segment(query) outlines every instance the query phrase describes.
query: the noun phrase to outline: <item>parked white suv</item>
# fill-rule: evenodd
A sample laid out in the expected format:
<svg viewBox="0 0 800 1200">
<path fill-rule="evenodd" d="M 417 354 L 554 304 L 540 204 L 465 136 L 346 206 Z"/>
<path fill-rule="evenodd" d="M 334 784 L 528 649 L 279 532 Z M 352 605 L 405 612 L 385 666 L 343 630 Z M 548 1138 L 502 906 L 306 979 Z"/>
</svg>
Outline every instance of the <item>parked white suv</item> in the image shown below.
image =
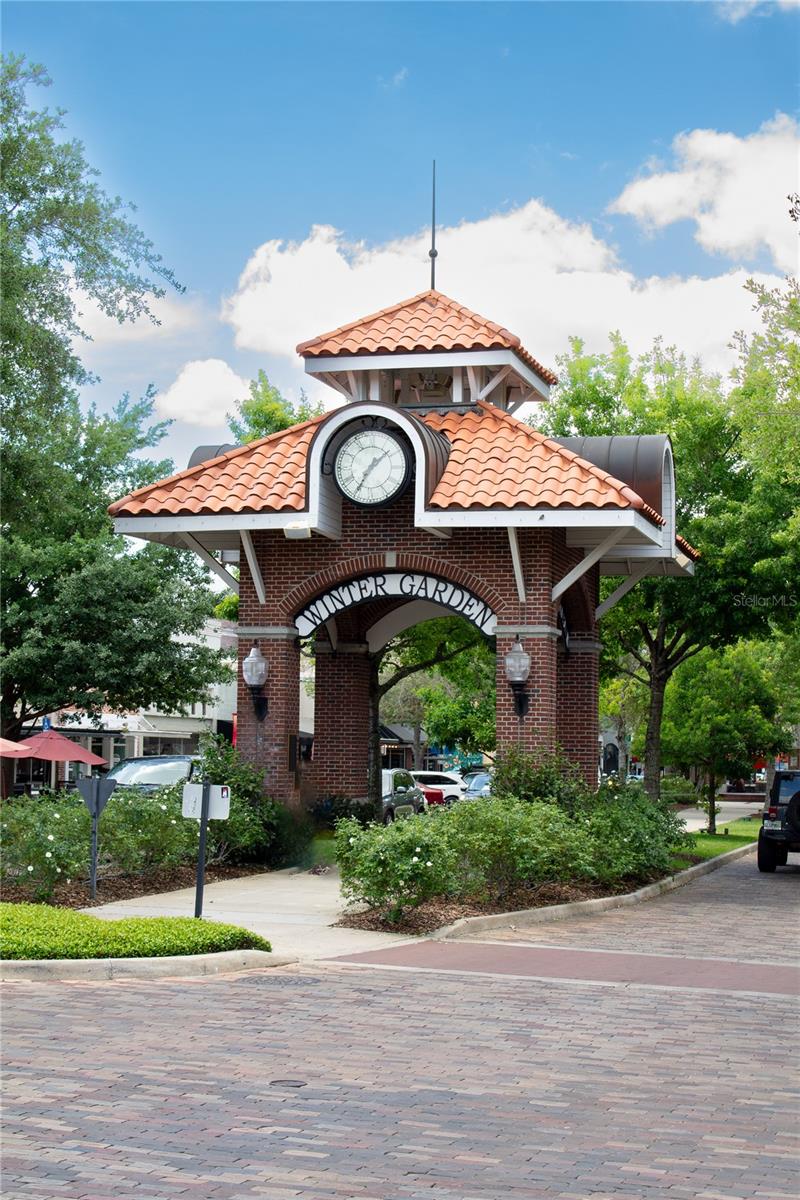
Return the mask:
<svg viewBox="0 0 800 1200">
<path fill-rule="evenodd" d="M 443 791 L 445 803 L 449 804 L 462 798 L 467 786 L 460 775 L 456 772 L 434 771 L 423 771 L 410 772 L 417 783 L 431 787 L 439 788 Z"/>
</svg>

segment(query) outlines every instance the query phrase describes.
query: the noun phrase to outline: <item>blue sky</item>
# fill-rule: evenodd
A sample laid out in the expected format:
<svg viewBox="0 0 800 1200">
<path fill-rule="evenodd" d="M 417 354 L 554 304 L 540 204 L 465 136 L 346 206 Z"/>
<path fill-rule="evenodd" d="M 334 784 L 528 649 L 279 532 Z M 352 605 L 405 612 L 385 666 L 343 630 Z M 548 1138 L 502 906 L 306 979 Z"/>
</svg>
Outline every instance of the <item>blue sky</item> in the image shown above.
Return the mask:
<svg viewBox="0 0 800 1200">
<path fill-rule="evenodd" d="M 749 271 L 779 280 L 796 258 L 780 195 L 796 187 L 797 7 L 790 3 L 395 3 L 6 3 L 3 47 L 46 65 L 54 85 L 34 101 L 67 108 L 67 131 L 81 139 L 106 188 L 137 204 L 139 221 L 188 290 L 163 308 L 163 327 L 120 336 L 97 319 L 86 358 L 103 376 L 94 391 L 101 403 L 154 382 L 166 413 L 179 417 L 168 446 L 182 466 L 190 444 L 224 435 L 224 412 L 239 387 L 262 365 L 293 395 L 303 382 L 294 342 L 426 287 L 424 232 L 430 206 L 430 159 L 439 163 L 440 289 L 515 329 L 536 356 L 550 362 L 574 332 L 599 345 L 608 329 L 619 328 L 641 349 L 659 332 L 723 370 L 729 335 L 749 318 L 740 283 Z"/>
</svg>

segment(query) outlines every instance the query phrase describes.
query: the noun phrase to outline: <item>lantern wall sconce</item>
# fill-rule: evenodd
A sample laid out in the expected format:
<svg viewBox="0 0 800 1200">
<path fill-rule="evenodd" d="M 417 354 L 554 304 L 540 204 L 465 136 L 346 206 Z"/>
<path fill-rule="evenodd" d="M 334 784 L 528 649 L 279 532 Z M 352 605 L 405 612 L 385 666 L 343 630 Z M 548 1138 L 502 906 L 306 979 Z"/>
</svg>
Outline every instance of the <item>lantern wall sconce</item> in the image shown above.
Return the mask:
<svg viewBox="0 0 800 1200">
<path fill-rule="evenodd" d="M 255 643 L 242 664 L 242 672 L 244 680 L 250 691 L 256 717 L 259 722 L 263 722 L 268 712 L 268 703 L 264 689 L 268 674 L 268 663 Z"/>
<path fill-rule="evenodd" d="M 521 719 L 526 716 L 529 710 L 530 698 L 526 688 L 526 684 L 530 673 L 531 659 L 524 649 L 518 634 L 512 646 L 505 656 L 505 666 L 506 676 L 513 694 L 514 708 L 517 717 Z"/>
</svg>

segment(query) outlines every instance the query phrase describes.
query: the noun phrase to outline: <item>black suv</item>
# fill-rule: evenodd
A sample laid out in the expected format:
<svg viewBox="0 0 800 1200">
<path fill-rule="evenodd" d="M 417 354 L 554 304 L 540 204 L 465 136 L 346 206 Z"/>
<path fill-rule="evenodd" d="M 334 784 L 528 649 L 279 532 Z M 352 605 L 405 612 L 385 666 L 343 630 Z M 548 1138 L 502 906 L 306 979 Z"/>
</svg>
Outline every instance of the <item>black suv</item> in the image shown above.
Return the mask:
<svg viewBox="0 0 800 1200">
<path fill-rule="evenodd" d="M 800 852 L 800 771 L 776 771 L 762 817 L 762 825 L 759 833 L 757 859 L 759 871 L 772 873 L 778 867 L 786 864 L 789 851 Z"/>
</svg>

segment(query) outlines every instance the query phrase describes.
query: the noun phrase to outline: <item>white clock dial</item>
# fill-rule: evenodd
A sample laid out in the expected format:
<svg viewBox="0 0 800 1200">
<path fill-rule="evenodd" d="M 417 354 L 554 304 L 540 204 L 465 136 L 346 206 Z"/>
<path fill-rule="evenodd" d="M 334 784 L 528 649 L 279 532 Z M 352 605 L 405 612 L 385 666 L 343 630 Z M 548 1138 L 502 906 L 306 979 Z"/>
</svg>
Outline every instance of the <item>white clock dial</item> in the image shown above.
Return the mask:
<svg viewBox="0 0 800 1200">
<path fill-rule="evenodd" d="M 338 451 L 335 462 L 335 478 L 338 486 L 345 496 L 356 503 L 368 505 L 385 503 L 399 492 L 407 481 L 409 470 L 409 460 L 404 447 L 393 435 L 381 430 L 367 430 L 349 436 Z"/>
</svg>

